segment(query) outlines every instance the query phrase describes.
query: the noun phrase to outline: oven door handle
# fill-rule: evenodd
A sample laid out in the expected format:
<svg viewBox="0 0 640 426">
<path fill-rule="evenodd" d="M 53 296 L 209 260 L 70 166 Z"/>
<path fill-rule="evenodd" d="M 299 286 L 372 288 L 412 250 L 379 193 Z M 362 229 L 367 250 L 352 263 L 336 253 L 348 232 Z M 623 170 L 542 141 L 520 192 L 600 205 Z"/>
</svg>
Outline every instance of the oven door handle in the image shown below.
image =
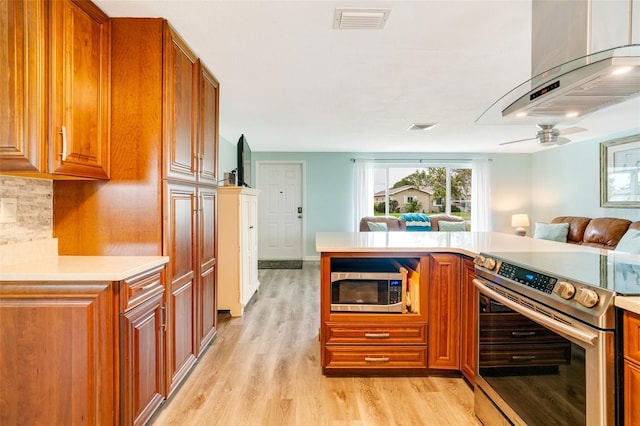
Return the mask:
<svg viewBox="0 0 640 426">
<path fill-rule="evenodd" d="M 566 335 L 588 345 L 595 346 L 598 340 L 598 335 L 574 328 L 549 318 L 546 316 L 535 311 L 529 310 L 501 295 L 489 288 L 480 280 L 476 278 L 473 282 L 480 292 L 501 303 L 514 311 L 523 315 L 528 318 L 545 326 L 553 331 Z"/>
</svg>

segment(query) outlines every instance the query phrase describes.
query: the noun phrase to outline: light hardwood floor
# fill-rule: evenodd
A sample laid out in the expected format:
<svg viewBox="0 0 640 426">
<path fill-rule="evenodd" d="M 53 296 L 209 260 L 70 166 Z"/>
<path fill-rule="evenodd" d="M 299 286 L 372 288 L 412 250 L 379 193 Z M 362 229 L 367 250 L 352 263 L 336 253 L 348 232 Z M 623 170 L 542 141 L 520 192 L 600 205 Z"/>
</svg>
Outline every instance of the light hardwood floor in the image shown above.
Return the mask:
<svg viewBox="0 0 640 426">
<path fill-rule="evenodd" d="M 321 374 L 319 348 L 319 263 L 305 262 L 303 269 L 259 269 L 260 289 L 246 309 L 243 317 L 233 318 L 222 313 L 219 317 L 218 335 L 175 395 L 168 399 L 150 422 L 154 425 L 376 425 L 477 425 L 473 412 L 473 391 L 461 378 L 433 377 L 326 377 Z"/>
</svg>

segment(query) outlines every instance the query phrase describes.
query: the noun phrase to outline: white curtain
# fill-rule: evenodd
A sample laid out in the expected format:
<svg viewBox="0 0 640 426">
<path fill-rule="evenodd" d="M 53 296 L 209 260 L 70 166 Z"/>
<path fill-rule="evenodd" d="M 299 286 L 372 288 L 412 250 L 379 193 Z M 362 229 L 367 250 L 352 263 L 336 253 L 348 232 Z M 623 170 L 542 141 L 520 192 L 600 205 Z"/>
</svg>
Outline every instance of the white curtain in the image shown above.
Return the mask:
<svg viewBox="0 0 640 426">
<path fill-rule="evenodd" d="M 359 223 L 361 218 L 373 214 L 374 195 L 373 174 L 373 160 L 369 159 L 355 159 L 354 166 L 355 179 L 354 198 L 355 205 L 354 208 L 354 225 L 353 229 L 356 233 L 359 229 Z"/>
<path fill-rule="evenodd" d="M 487 232 L 491 231 L 491 192 L 489 159 L 477 159 L 472 161 L 472 198 L 471 220 L 473 231 L 483 232 Z"/>
</svg>

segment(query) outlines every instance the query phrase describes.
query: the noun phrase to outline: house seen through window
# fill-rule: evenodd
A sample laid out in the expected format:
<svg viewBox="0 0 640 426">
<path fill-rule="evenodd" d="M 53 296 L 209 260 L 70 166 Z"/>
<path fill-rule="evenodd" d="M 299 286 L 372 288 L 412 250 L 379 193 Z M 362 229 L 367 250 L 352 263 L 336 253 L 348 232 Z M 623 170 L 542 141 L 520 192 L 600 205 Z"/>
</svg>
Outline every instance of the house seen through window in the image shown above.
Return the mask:
<svg viewBox="0 0 640 426">
<path fill-rule="evenodd" d="M 471 179 L 472 173 L 471 164 L 467 167 L 458 165 L 454 166 L 393 166 L 378 164 L 373 169 L 374 214 L 398 216 L 403 213 L 411 213 L 420 212 L 429 215 L 443 213 L 461 217 L 468 221 L 471 217 Z"/>
</svg>

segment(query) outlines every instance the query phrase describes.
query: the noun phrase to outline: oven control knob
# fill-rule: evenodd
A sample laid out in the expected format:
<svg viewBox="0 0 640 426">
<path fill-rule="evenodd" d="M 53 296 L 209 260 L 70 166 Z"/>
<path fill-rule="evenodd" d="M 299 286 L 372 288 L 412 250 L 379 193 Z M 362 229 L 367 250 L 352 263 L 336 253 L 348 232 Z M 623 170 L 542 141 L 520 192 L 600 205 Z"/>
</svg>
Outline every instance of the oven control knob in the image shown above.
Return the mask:
<svg viewBox="0 0 640 426">
<path fill-rule="evenodd" d="M 477 255 L 474 260 L 476 265 L 481 266 L 483 266 L 485 261 L 485 257 L 481 255 Z"/>
<path fill-rule="evenodd" d="M 595 306 L 598 302 L 599 298 L 598 294 L 593 290 L 585 287 L 581 287 L 577 289 L 575 298 L 580 304 L 588 308 Z"/>
<path fill-rule="evenodd" d="M 486 258 L 484 262 L 484 267 L 489 270 L 494 270 L 496 266 L 496 260 L 492 258 Z"/>
<path fill-rule="evenodd" d="M 574 285 L 568 282 L 564 281 L 559 281 L 555 287 L 553 291 L 555 293 L 564 299 L 571 299 L 575 295 L 576 291 Z"/>
</svg>

